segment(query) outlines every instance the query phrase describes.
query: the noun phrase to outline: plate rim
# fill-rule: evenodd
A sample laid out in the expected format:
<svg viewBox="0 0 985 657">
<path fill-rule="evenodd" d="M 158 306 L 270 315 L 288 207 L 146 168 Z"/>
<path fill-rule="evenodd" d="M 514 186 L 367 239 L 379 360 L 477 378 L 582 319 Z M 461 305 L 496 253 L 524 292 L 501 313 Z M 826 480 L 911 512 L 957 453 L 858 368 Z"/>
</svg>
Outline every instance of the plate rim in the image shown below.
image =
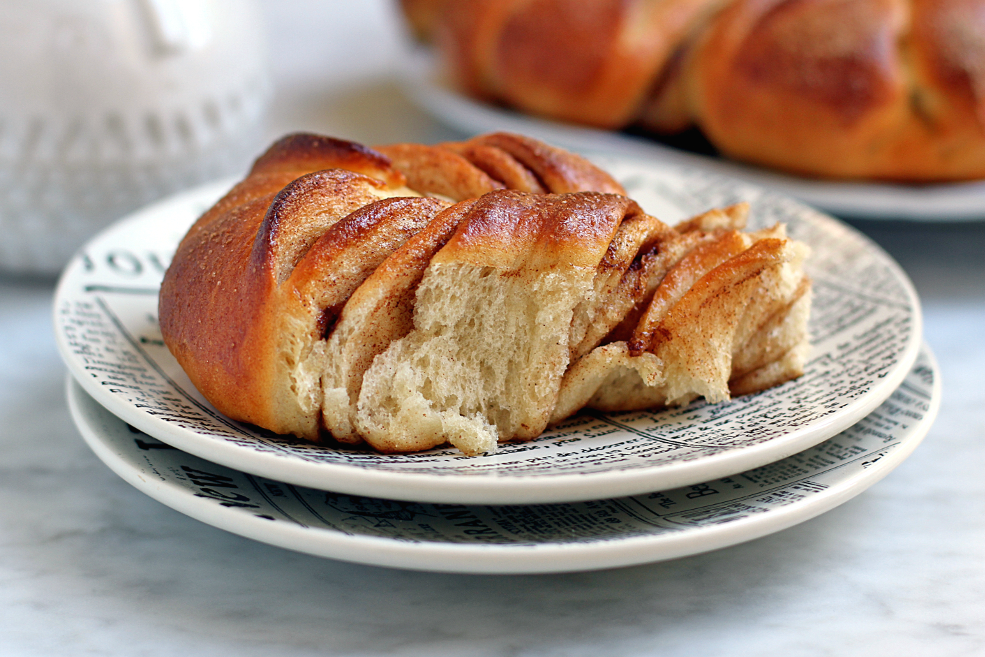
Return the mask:
<svg viewBox="0 0 985 657">
<path fill-rule="evenodd" d="M 302 553 L 358 564 L 433 572 L 469 574 L 543 574 L 609 569 L 657 562 L 705 553 L 761 538 L 815 518 L 864 492 L 902 464 L 924 440 L 939 413 L 942 394 L 940 370 L 935 356 L 927 343 L 921 342 L 921 351 L 935 375 L 927 412 L 894 449 L 872 467 L 858 471 L 813 496 L 726 524 L 686 529 L 679 532 L 630 536 L 608 541 L 500 545 L 409 542 L 392 538 L 349 534 L 330 528 L 296 526 L 286 523 L 273 524 L 236 508 L 224 508 L 198 499 L 183 485 L 146 480 L 132 463 L 114 451 L 86 417 L 85 406 L 107 414 L 115 421 L 124 422 L 92 398 L 70 374 L 65 376 L 66 396 L 73 422 L 93 453 L 113 472 L 136 489 L 168 507 L 201 522 L 242 537 Z"/>
<path fill-rule="evenodd" d="M 70 371 L 97 401 L 127 422 L 154 437 L 194 455 L 244 471 L 313 488 L 324 488 L 326 478 L 341 490 L 355 494 L 428 502 L 507 504 L 535 499 L 541 504 L 637 494 L 652 487 L 653 468 L 601 472 L 536 475 L 509 478 L 445 476 L 429 472 L 418 473 L 385 471 L 334 463 L 316 463 L 290 458 L 270 458 L 220 440 L 192 440 L 157 418 L 145 414 L 106 390 L 81 370 L 61 330 L 55 330 L 57 346 Z M 882 258 L 904 289 L 912 306 L 913 336 L 894 370 L 850 409 L 818 423 L 808 441 L 798 429 L 756 445 L 727 450 L 692 461 L 660 466 L 662 487 L 673 488 L 743 470 L 795 454 L 838 433 L 871 412 L 887 398 L 907 375 L 920 351 L 922 339 L 922 309 L 914 286 L 900 265 L 871 239 L 844 223 L 799 203 L 798 209 L 811 215 L 811 219 L 841 230 L 847 230 Z M 55 324 L 58 328 L 59 300 L 64 298 L 80 254 L 116 231 L 124 231 L 127 226 L 167 212 L 210 195 L 218 195 L 229 182 L 225 179 L 191 189 L 145 207 L 108 227 L 83 246 L 64 272 L 56 290 L 54 308 Z M 210 407 L 198 407 L 232 425 L 238 425 Z M 680 168 L 664 162 L 645 166 L 674 171 Z M 751 184 L 748 188 L 763 191 Z"/>
</svg>

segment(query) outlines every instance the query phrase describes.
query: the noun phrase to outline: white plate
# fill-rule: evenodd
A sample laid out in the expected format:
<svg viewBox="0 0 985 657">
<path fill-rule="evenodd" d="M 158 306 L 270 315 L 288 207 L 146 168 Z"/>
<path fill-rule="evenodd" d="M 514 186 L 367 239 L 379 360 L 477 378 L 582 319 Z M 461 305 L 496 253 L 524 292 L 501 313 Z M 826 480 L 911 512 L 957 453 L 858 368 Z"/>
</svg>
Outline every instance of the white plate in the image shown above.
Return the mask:
<svg viewBox="0 0 985 657">
<path fill-rule="evenodd" d="M 690 152 L 662 144 L 644 137 L 547 120 L 474 100 L 455 91 L 437 76 L 427 58 L 410 57 L 409 74 L 403 77 L 405 89 L 415 102 L 444 123 L 469 134 L 504 130 L 529 135 L 585 154 L 600 153 L 643 159 L 679 166 L 691 166 L 763 186 L 839 216 L 871 219 L 933 221 L 985 221 L 985 181 L 924 185 L 906 185 L 879 183 L 825 181 L 794 176 L 718 157 Z"/>
<path fill-rule="evenodd" d="M 572 501 L 626 495 L 693 484 L 773 462 L 825 440 L 866 416 L 895 390 L 915 360 L 921 340 L 920 304 L 905 274 L 884 252 L 851 228 L 792 201 L 699 171 L 613 160 L 605 163 L 647 210 L 668 221 L 743 198 L 753 202 L 753 227 L 786 220 L 791 233 L 814 248 L 806 268 L 814 281 L 815 297 L 811 328 L 813 350 L 804 377 L 764 392 L 717 405 L 695 404 L 683 409 L 610 415 L 581 415 L 529 443 L 501 445 L 496 453 L 468 458 L 449 448 L 408 455 L 382 455 L 362 450 L 312 445 L 229 421 L 199 395 L 162 342 L 156 316 L 158 289 L 164 267 L 184 229 L 228 186 L 224 182 L 194 191 L 142 211 L 97 236 L 68 266 L 55 295 L 56 340 L 70 371 L 98 402 L 132 425 L 184 451 L 236 469 L 303 486 L 412 501 L 489 504 Z"/>
<path fill-rule="evenodd" d="M 861 493 L 901 463 L 925 436 L 939 408 L 940 386 L 935 361 L 926 347 L 908 377 L 884 404 L 848 430 L 797 455 L 751 471 L 674 490 L 663 490 L 633 497 L 552 505 L 478 506 L 401 502 L 321 491 L 245 474 L 186 454 L 133 429 L 92 399 L 69 376 L 68 397 L 72 414 L 84 438 L 100 459 L 130 484 L 164 504 L 208 524 L 259 541 L 315 555 L 368 564 L 424 570 L 481 573 L 525 573 L 588 570 L 652 562 L 704 552 L 761 537 L 816 516 Z"/>
</svg>

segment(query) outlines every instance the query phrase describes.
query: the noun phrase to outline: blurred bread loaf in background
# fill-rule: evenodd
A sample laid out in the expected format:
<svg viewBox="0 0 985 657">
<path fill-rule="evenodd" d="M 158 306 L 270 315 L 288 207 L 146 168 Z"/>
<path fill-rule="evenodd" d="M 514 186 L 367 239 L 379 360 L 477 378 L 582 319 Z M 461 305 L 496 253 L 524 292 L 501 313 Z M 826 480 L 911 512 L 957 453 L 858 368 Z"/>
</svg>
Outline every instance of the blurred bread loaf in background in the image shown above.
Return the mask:
<svg viewBox="0 0 985 657">
<path fill-rule="evenodd" d="M 923 183 L 985 178 L 985 0 L 401 0 L 409 24 L 419 38 L 433 44 L 452 83 L 467 95 L 536 115 L 613 130 L 635 128 L 659 136 L 697 128 L 723 156 L 810 177 Z"/>
</svg>

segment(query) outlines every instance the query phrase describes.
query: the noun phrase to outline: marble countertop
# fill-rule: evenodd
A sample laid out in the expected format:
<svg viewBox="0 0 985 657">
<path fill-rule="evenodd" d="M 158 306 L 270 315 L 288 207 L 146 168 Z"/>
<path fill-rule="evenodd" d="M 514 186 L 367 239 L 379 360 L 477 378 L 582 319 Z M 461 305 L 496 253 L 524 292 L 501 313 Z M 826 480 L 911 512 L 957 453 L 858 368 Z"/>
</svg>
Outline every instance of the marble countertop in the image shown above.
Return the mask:
<svg viewBox="0 0 985 657">
<path fill-rule="evenodd" d="M 356 565 L 296 553 L 236 536 L 188 518 L 132 489 L 91 454 L 71 422 L 64 397 L 64 368 L 54 346 L 51 324 L 52 280 L 0 275 L 0 624 L 0 656 L 93 655 L 489 655 L 783 655 L 788 656 L 985 655 L 985 340 L 985 221 L 962 224 L 859 221 L 853 223 L 887 249 L 909 273 L 924 303 L 925 335 L 940 364 L 944 393 L 940 414 L 925 441 L 903 465 L 862 495 L 815 519 L 755 541 L 693 557 L 616 570 L 541 576 L 472 576 L 425 573 Z M 457 136 L 412 105 L 395 78 L 398 24 L 389 2 L 295 1 L 265 4 L 271 30 L 273 72 L 277 83 L 270 133 L 309 129 L 371 143 L 401 140 L 429 142 Z"/>
</svg>

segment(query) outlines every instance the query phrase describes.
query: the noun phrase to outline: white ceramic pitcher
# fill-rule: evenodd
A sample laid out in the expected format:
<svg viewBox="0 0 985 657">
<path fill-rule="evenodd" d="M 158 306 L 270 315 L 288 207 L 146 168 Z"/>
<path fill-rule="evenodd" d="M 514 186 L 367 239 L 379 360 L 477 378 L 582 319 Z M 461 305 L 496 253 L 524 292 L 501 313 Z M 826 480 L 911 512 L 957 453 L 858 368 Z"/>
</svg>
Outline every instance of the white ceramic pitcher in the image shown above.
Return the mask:
<svg viewBox="0 0 985 657">
<path fill-rule="evenodd" d="M 96 231 L 147 202 L 202 181 L 243 172 L 262 145 L 264 116 L 270 95 L 265 38 L 258 4 L 249 0 L 0 0 L 0 270 L 55 274 L 79 246 Z"/>
</svg>

